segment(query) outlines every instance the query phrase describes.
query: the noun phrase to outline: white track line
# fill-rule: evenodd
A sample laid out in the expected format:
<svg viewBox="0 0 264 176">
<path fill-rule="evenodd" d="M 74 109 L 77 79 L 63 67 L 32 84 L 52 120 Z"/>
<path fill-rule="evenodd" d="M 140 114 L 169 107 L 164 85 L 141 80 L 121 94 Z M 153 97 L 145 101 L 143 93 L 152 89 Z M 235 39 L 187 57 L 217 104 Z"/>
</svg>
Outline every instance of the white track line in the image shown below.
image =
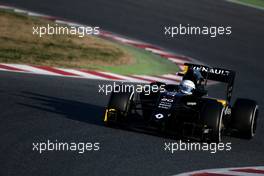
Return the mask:
<svg viewBox="0 0 264 176">
<path fill-rule="evenodd" d="M 73 69 L 63 69 L 63 71 L 64 71 L 75 74 L 82 76 L 81 77 L 93 79 L 97 79 L 108 80 L 106 78 L 98 76 L 88 73 Z"/>
<path fill-rule="evenodd" d="M 48 75 L 53 75 L 60 76 L 62 75 L 53 72 L 49 72 L 49 71 L 34 67 L 28 65 L 12 64 L 4 64 L 6 65 L 20 69 L 27 71 L 31 73 L 39 74 Z"/>
<path fill-rule="evenodd" d="M 7 9 L 5 10 L 15 9 L 12 7 L 8 6 L 0 5 L 0 9 Z"/>
<path fill-rule="evenodd" d="M 164 74 L 166 75 L 162 75 L 162 77 L 176 80 L 180 81 L 182 78 L 182 77 L 175 74 L 176 75 L 170 74 Z"/>
<path fill-rule="evenodd" d="M 261 176 L 262 175 L 263 176 L 263 174 L 250 173 L 242 172 L 230 171 L 218 172 L 220 171 L 217 172 L 216 170 L 215 172 L 209 172 L 212 173 L 224 174 L 229 175 L 244 176 Z"/>
<path fill-rule="evenodd" d="M 239 172 L 233 171 L 231 170 L 238 169 L 251 169 L 264 170 L 264 166 L 253 166 L 249 167 L 243 167 L 227 168 L 211 169 L 200 170 L 196 171 L 187 172 L 179 174 L 173 175 L 174 176 L 189 176 L 197 174 L 207 173 L 211 174 L 210 173 L 227 174 L 237 176 L 261 176 L 261 175 L 263 176 L 263 174 L 248 173 L 244 172 Z M 247 175 L 249 174 L 255 174 L 253 175 Z"/>
<path fill-rule="evenodd" d="M 158 49 L 148 48 L 149 47 L 145 48 L 145 50 L 150 51 L 156 54 L 165 55 L 170 55 L 171 53 L 161 50 Z"/>
<path fill-rule="evenodd" d="M 55 20 L 55 23 L 62 24 L 66 24 L 67 26 L 70 22 L 69 21 L 59 20 Z"/>
<path fill-rule="evenodd" d="M 21 13 L 26 13 L 27 14 L 29 12 L 25 10 L 17 9 L 15 7 L 14 12 Z"/>
<path fill-rule="evenodd" d="M 173 58 L 169 57 L 168 60 L 172 60 L 171 61 L 176 63 L 183 64 L 187 62 L 186 60 L 181 59 L 177 58 Z"/>
<path fill-rule="evenodd" d="M 140 44 L 138 45 L 142 44 L 144 44 L 133 40 L 126 39 L 121 37 L 116 36 L 112 36 L 112 38 L 118 41 L 125 43 L 136 44 Z"/>
<path fill-rule="evenodd" d="M 47 16 L 39 13 L 29 12 L 28 12 L 29 17 L 30 16 L 37 17 L 49 17 Z"/>
<path fill-rule="evenodd" d="M 164 82 L 169 84 L 173 84 L 174 83 L 175 85 L 176 82 L 171 80 L 159 78 L 160 77 L 150 76 L 143 76 L 143 78 L 144 78 L 156 81 L 160 82 Z"/>
<path fill-rule="evenodd" d="M 117 77 L 123 80 L 120 81 L 124 81 L 135 82 L 143 83 L 145 82 L 139 79 L 133 78 L 125 75 L 121 75 L 112 73 L 104 72 L 100 72 L 111 76 Z"/>
</svg>

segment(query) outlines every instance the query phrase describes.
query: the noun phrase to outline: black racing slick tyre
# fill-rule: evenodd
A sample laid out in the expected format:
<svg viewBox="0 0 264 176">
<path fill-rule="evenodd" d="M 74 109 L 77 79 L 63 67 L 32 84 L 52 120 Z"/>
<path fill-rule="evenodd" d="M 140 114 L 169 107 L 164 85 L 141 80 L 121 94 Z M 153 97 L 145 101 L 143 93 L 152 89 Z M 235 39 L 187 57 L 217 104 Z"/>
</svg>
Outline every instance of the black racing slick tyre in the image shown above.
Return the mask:
<svg viewBox="0 0 264 176">
<path fill-rule="evenodd" d="M 129 116 L 131 104 L 133 96 L 133 93 L 129 92 L 117 92 L 119 93 L 112 92 L 112 93 L 109 100 L 108 105 L 106 109 L 104 120 L 105 124 L 109 125 L 124 121 L 125 119 L 126 121 L 128 114 Z"/>
<path fill-rule="evenodd" d="M 237 99 L 233 107 L 232 112 L 232 119 L 231 123 L 232 127 L 234 130 L 239 136 L 240 137 L 246 139 L 250 139 L 254 137 L 256 132 L 257 125 L 258 111 L 258 106 L 256 102 L 252 100 L 246 99 Z"/>
<path fill-rule="evenodd" d="M 222 121 L 224 112 L 224 108 L 223 105 L 215 100 L 211 100 L 207 99 L 202 108 L 201 115 L 201 120 L 203 121 L 203 125 L 210 130 L 208 137 L 210 142 L 217 142 L 215 143 L 221 142 L 222 138 Z"/>
</svg>

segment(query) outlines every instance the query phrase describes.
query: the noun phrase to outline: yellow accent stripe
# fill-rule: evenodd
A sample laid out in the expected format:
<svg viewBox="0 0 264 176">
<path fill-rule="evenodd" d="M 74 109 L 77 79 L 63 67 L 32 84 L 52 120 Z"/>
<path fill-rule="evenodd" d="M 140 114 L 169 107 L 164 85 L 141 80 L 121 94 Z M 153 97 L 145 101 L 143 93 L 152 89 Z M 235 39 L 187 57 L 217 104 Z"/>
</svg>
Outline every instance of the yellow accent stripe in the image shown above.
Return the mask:
<svg viewBox="0 0 264 176">
<path fill-rule="evenodd" d="M 227 101 L 225 100 L 217 99 L 217 101 L 223 105 L 225 107 L 227 105 Z"/>
<path fill-rule="evenodd" d="M 104 118 L 104 122 L 107 122 L 108 114 L 108 109 L 106 109 Z"/>
<path fill-rule="evenodd" d="M 108 120 L 108 112 L 115 111 L 117 110 L 114 109 L 106 109 L 104 118 L 104 122 L 107 122 Z"/>
<path fill-rule="evenodd" d="M 186 74 L 189 69 L 190 68 L 186 65 L 184 65 L 183 74 Z"/>
<path fill-rule="evenodd" d="M 178 72 L 180 75 L 184 75 L 188 72 L 189 68 L 187 65 L 184 65 L 184 67 L 182 71 Z"/>
</svg>

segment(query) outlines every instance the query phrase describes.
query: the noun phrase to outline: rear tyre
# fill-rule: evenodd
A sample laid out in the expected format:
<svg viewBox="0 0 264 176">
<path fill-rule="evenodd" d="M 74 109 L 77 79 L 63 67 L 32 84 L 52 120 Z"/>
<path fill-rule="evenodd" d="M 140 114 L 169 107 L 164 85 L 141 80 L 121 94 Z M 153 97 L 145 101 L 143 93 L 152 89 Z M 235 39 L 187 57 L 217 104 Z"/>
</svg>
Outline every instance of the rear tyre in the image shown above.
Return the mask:
<svg viewBox="0 0 264 176">
<path fill-rule="evenodd" d="M 211 143 L 212 142 L 220 142 L 222 139 L 222 121 L 224 110 L 224 108 L 222 104 L 214 100 L 206 100 L 206 102 L 205 102 L 201 112 L 201 118 L 205 127 L 210 129 L 210 131 L 208 137 Z"/>
<path fill-rule="evenodd" d="M 113 125 L 119 122 L 125 121 L 127 118 L 130 112 L 132 99 L 133 97 L 133 93 L 127 92 L 117 92 L 119 93 L 112 92 L 109 101 L 105 114 L 104 122 L 108 125 Z"/>
<path fill-rule="evenodd" d="M 237 99 L 233 107 L 232 112 L 232 119 L 231 123 L 232 127 L 238 136 L 242 138 L 249 139 L 253 138 L 255 136 L 256 132 L 257 125 L 258 111 L 258 106 L 256 102 L 252 100 L 246 99 Z"/>
</svg>

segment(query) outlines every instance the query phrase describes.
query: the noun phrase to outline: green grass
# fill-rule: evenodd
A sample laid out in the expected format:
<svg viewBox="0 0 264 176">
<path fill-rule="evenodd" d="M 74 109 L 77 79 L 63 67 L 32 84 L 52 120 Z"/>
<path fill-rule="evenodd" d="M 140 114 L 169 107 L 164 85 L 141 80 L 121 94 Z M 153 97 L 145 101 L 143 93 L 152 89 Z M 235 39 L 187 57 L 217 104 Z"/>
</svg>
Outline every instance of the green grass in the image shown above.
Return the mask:
<svg viewBox="0 0 264 176">
<path fill-rule="evenodd" d="M 87 36 L 80 38 L 76 36 L 64 35 L 46 35 L 40 38 L 39 36 L 32 34 L 32 26 L 39 26 L 56 25 L 50 21 L 15 13 L 10 11 L 0 10 L 0 19 L 1 23 L 0 28 L 0 62 L 5 63 L 27 64 L 36 65 L 41 65 L 66 68 L 79 68 L 93 70 L 107 71 L 120 74 L 141 74 L 156 75 L 174 73 L 178 71 L 178 67 L 170 61 L 160 57 L 142 49 L 138 49 L 134 47 L 110 41 L 97 37 L 91 36 Z"/>
<path fill-rule="evenodd" d="M 241 2 L 256 6 L 264 8 L 264 0 L 238 0 L 236 1 Z"/>
<path fill-rule="evenodd" d="M 179 69 L 177 65 L 168 60 L 157 55 L 144 50 L 128 46 L 120 46 L 121 48 L 125 50 L 132 55 L 135 60 L 135 63 L 130 65 L 107 66 L 96 66 L 94 67 L 103 70 L 108 71 L 119 74 L 135 74 L 158 75 L 172 73 L 176 73 Z"/>
</svg>

